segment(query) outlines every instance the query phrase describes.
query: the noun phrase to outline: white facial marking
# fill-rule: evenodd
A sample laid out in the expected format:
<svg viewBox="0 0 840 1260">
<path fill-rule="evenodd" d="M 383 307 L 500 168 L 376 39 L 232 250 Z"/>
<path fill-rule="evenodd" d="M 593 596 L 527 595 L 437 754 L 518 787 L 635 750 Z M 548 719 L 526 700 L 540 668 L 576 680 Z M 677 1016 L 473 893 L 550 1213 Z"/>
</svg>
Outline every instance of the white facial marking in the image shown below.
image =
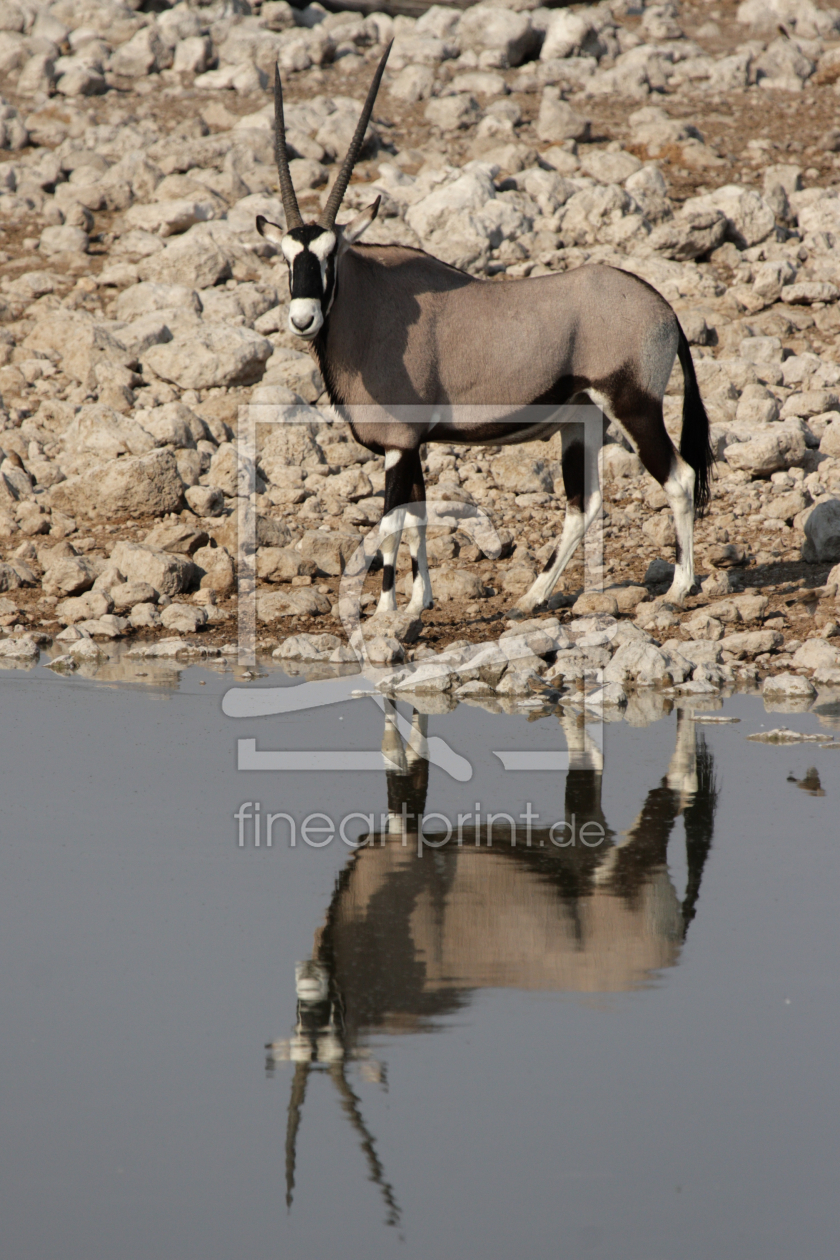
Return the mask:
<svg viewBox="0 0 840 1260">
<path fill-rule="evenodd" d="M 306 298 L 290 300 L 289 313 L 289 329 L 294 335 L 306 339 L 312 339 L 322 327 L 324 320 L 320 302 L 316 299 Z"/>
<path fill-rule="evenodd" d="M 310 249 L 321 262 L 325 263 L 330 254 L 333 252 L 336 246 L 336 236 L 332 231 L 327 231 L 313 240 L 309 246 Z"/>
<path fill-rule="evenodd" d="M 287 235 L 281 240 L 281 249 L 283 254 L 287 261 L 291 264 L 295 258 L 303 251 L 304 247 L 302 244 Z"/>
<path fill-rule="evenodd" d="M 402 457 L 403 452 L 399 450 L 392 450 L 394 449 L 386 451 L 385 462 L 385 469 L 386 471 L 396 466 Z"/>
</svg>

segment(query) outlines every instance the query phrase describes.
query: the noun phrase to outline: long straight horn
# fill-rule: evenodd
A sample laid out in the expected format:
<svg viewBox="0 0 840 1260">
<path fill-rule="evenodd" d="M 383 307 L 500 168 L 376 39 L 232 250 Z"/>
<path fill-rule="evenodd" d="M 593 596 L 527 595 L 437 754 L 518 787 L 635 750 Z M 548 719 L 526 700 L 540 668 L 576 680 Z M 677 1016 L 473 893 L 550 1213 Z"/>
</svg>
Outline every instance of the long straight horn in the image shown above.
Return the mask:
<svg viewBox="0 0 840 1260">
<path fill-rule="evenodd" d="M 327 203 L 319 220 L 319 225 L 330 230 L 334 227 L 337 215 L 354 167 L 358 159 L 386 63 L 392 46 L 393 40 L 387 46 L 378 66 L 369 90 L 359 121 L 343 164 L 332 188 Z"/>
<path fill-rule="evenodd" d="M 275 65 L 274 99 L 275 103 L 275 136 L 274 149 L 287 230 L 303 226 L 303 221 L 292 182 L 286 145 L 282 93 L 279 66 Z"/>
</svg>

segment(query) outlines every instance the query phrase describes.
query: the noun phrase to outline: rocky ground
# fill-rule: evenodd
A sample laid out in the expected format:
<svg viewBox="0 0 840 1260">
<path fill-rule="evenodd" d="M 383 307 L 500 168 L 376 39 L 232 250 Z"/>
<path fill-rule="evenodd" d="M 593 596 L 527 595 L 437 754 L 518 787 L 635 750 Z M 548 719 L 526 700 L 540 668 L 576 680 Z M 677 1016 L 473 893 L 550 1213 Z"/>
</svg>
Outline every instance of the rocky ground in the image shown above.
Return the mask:
<svg viewBox="0 0 840 1260">
<path fill-rule="evenodd" d="M 383 195 L 381 215 L 367 239 L 414 244 L 485 278 L 542 274 L 598 259 L 642 275 L 674 304 L 691 342 L 718 458 L 712 508 L 697 530 L 702 591 L 679 610 L 664 603 L 674 531 L 664 496 L 618 439 L 604 449 L 603 567 L 587 575 L 604 593 L 585 588 L 582 558 L 566 572 L 548 615 L 504 638 L 507 610 L 537 572 L 563 522 L 558 442 L 502 449 L 429 446 L 424 464 L 432 498 L 453 504 L 453 518 L 429 539 L 436 607 L 419 624 L 374 626 L 379 664 L 405 662 L 387 685 L 450 694 L 549 696 L 559 688 L 593 685 L 609 704 L 639 684 L 706 694 L 755 680 L 794 699 L 840 683 L 840 265 L 840 96 L 840 12 L 797 0 L 642 5 L 631 0 L 548 10 L 524 0 L 428 10 L 420 19 L 290 8 L 283 0 L 145 6 L 94 0 L 5 0 L 0 13 L 0 563 L 0 659 L 24 660 L 50 639 L 70 666 L 115 651 L 234 651 L 241 477 L 236 445 L 241 426 L 258 417 L 251 473 L 255 490 L 257 648 L 281 657 L 339 664 L 349 659 L 337 597 L 343 566 L 380 515 L 385 470 L 332 416 L 316 369 L 286 330 L 286 264 L 253 227 L 257 212 L 279 222 L 268 79 L 277 60 L 285 80 L 292 171 L 304 212 L 318 210 L 386 40 L 396 38 L 365 151 L 344 204 L 350 210 Z M 503 555 L 488 557 L 459 524 L 458 512 L 473 502 L 496 522 Z M 679 433 L 683 379 L 676 367 L 666 402 L 669 427 Z M 378 577 L 370 574 L 361 605 L 371 607 Z M 448 648 L 442 671 L 423 658 Z"/>
</svg>

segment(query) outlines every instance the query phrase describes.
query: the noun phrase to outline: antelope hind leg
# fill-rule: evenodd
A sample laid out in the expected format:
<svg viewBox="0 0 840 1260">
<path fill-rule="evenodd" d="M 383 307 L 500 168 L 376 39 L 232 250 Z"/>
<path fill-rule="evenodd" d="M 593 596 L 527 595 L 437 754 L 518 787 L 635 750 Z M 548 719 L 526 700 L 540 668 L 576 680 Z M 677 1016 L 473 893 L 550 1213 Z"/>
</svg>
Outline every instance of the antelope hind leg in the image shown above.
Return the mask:
<svg viewBox="0 0 840 1260">
<path fill-rule="evenodd" d="M 594 452 L 589 455 L 589 469 L 586 465 L 587 452 L 581 425 L 568 425 L 562 429 L 562 469 L 567 503 L 562 535 L 546 565 L 527 592 L 518 600 L 512 614 L 514 618 L 521 618 L 529 615 L 543 606 L 550 596 L 559 578 L 569 563 L 592 522 L 601 511 L 602 501 L 597 468 L 597 456 Z"/>
</svg>

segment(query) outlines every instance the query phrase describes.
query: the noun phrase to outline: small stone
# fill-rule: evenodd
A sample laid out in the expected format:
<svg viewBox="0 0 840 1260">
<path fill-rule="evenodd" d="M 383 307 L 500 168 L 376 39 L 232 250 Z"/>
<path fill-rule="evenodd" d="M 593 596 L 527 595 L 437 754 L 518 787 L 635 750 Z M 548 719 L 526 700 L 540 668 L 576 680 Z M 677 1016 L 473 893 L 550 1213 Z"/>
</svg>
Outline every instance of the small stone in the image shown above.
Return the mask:
<svg viewBox="0 0 840 1260">
<path fill-rule="evenodd" d="M 376 612 L 364 625 L 365 629 L 375 634 L 392 637 L 405 644 L 411 644 L 417 641 L 423 626 L 422 619 L 418 616 L 413 616 L 398 610 L 394 612 Z"/>
<path fill-rule="evenodd" d="M 679 656 L 666 653 L 652 643 L 633 641 L 622 644 L 604 671 L 603 678 L 605 683 L 613 682 L 624 683 L 639 687 L 670 685 L 684 681 L 690 671 L 690 664 Z"/>
<path fill-rule="evenodd" d="M 518 667 L 509 667 L 495 689 L 498 695 L 508 695 L 513 696 L 528 695 L 532 693 L 534 689 L 542 689 L 543 685 L 540 675 L 533 669 Z"/>
<path fill-rule="evenodd" d="M 840 288 L 828 281 L 806 281 L 784 286 L 781 290 L 781 300 L 792 305 L 810 305 L 817 302 L 824 303 L 831 303 L 836 301 L 840 295 Z"/>
<path fill-rule="evenodd" d="M 111 560 L 125 576 L 129 583 L 144 583 L 162 595 L 174 596 L 188 590 L 196 576 L 194 564 L 184 556 L 158 550 L 152 547 L 125 542 L 117 543 L 112 553 Z"/>
<path fill-rule="evenodd" d="M 656 585 L 667 582 L 672 583 L 675 571 L 675 565 L 660 558 L 655 558 L 649 565 L 647 569 L 643 580 L 646 585 Z"/>
<path fill-rule="evenodd" d="M 134 608 L 135 605 L 145 603 L 156 604 L 158 597 L 158 591 L 148 582 L 137 581 L 127 582 L 110 588 L 110 594 L 115 610 L 120 611 Z"/>
<path fill-rule="evenodd" d="M 802 548 L 803 559 L 810 562 L 833 563 L 840 561 L 840 499 L 833 498 L 817 504 L 809 514 L 805 522 L 805 530 L 806 540 Z"/>
<path fill-rule="evenodd" d="M 0 640 L 0 659 L 30 660 L 38 657 L 40 650 L 38 643 L 31 635 L 25 635 Z"/>
<path fill-rule="evenodd" d="M 272 652 L 273 658 L 281 660 L 287 659 L 319 661 L 329 659 L 332 653 L 342 645 L 340 639 L 335 635 L 328 633 L 320 634 L 303 634 L 290 636 Z"/>
<path fill-rule="evenodd" d="M 258 549 L 256 557 L 256 570 L 258 579 L 275 582 L 289 582 L 300 575 L 315 576 L 317 571 L 314 560 L 306 559 L 292 547 L 265 547 Z"/>
<path fill-rule="evenodd" d="M 185 490 L 185 498 L 190 508 L 200 517 L 217 517 L 223 514 L 225 505 L 224 492 L 218 486 L 210 486 L 194 485 Z"/>
<path fill-rule="evenodd" d="M 578 141 L 586 140 L 589 136 L 591 125 L 590 120 L 577 114 L 573 108 L 561 99 L 557 88 L 547 87 L 544 91 L 536 124 L 537 135 L 540 140 L 554 143 L 572 139 Z"/>
<path fill-rule="evenodd" d="M 403 646 L 395 637 L 384 635 L 375 635 L 365 641 L 365 650 L 371 663 L 379 665 L 389 665 L 402 662 L 405 657 Z"/>
<path fill-rule="evenodd" d="M 208 533 L 187 522 L 162 522 L 153 528 L 144 538 L 143 546 L 149 549 L 186 556 L 191 556 L 208 543 Z M 171 594 L 176 592 L 166 591 Z"/>
<path fill-rule="evenodd" d="M 816 689 L 809 680 L 788 672 L 767 677 L 762 684 L 762 695 L 778 695 L 795 698 L 807 698 L 816 695 Z"/>
<path fill-rule="evenodd" d="M 72 624 L 97 619 L 111 612 L 113 605 L 111 598 L 105 593 L 91 590 L 77 597 L 65 599 L 56 605 L 55 612 L 56 618 L 64 624 Z"/>
<path fill-rule="evenodd" d="M 736 659 L 743 659 L 747 657 L 753 657 L 776 650 L 782 646 L 784 642 L 783 636 L 778 630 L 766 630 L 737 632 L 724 636 L 720 641 L 720 648 Z"/>
<path fill-rule="evenodd" d="M 153 628 L 160 625 L 160 615 L 152 602 L 143 602 L 134 605 L 130 613 L 129 622 L 132 628 L 138 629 L 145 628 Z"/>
<path fill-rule="evenodd" d="M 823 668 L 835 668 L 840 666 L 840 652 L 826 640 L 821 638 L 809 638 L 793 653 L 792 660 L 793 665 L 797 667 L 812 670 Z"/>
<path fill-rule="evenodd" d="M 271 622 L 283 617 L 299 615 L 310 616 L 319 616 L 330 612 L 331 606 L 328 598 L 310 588 L 301 588 L 284 592 L 257 593 L 257 619 L 263 623 Z"/>
<path fill-rule="evenodd" d="M 622 708 L 626 706 L 628 702 L 627 694 L 621 684 L 616 682 L 610 682 L 586 696 L 585 703 L 587 707 L 615 707 Z"/>
<path fill-rule="evenodd" d="M 46 568 L 42 580 L 42 586 L 45 594 L 60 594 L 70 596 L 79 595 L 93 586 L 98 574 L 100 566 L 86 557 L 74 556 L 57 559 Z"/>
<path fill-rule="evenodd" d="M 443 601 L 482 599 L 486 593 L 484 585 L 477 575 L 466 570 L 456 569 L 450 570 L 434 571 L 432 577 L 433 593 L 436 599 Z"/>
<path fill-rule="evenodd" d="M 204 609 L 192 607 L 181 603 L 172 603 L 160 613 L 161 624 L 166 628 L 181 633 L 193 634 L 206 624 L 207 618 Z"/>
</svg>

